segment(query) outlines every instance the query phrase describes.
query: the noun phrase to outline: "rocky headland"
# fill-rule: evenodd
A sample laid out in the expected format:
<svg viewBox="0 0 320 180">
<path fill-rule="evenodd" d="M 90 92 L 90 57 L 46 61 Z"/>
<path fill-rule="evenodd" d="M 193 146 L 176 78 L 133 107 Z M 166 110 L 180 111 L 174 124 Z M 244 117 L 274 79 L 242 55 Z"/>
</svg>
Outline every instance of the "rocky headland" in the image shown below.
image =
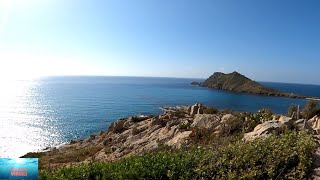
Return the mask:
<svg viewBox="0 0 320 180">
<path fill-rule="evenodd" d="M 281 92 L 277 90 L 266 87 L 259 83 L 250 79 L 247 77 L 235 71 L 234 72 L 227 74 L 220 72 L 216 72 L 203 82 L 193 82 L 190 84 L 206 87 L 229 91 L 233 92 L 254 94 L 268 96 L 276 96 L 294 98 L 298 98 L 303 99 L 310 98 L 315 100 L 319 100 L 319 98 L 300 95 L 295 94 L 291 93 Z"/>
<path fill-rule="evenodd" d="M 174 149 L 188 148 L 200 141 L 205 141 L 205 133 L 210 133 L 210 139 L 219 139 L 237 133 L 242 134 L 242 141 L 253 141 L 258 138 L 268 137 L 272 135 L 279 135 L 283 133 L 287 130 L 302 131 L 306 131 L 313 134 L 315 141 L 320 141 L 320 117 L 316 116 L 310 119 L 302 119 L 280 115 L 273 115 L 266 110 L 261 110 L 256 114 L 240 113 L 236 113 L 225 111 L 219 111 L 213 108 L 207 107 L 201 104 L 197 104 L 190 106 L 184 106 L 170 107 L 162 108 L 164 113 L 154 116 L 144 116 L 124 118 L 112 123 L 106 132 L 102 132 L 92 135 L 84 140 L 74 140 L 58 148 L 52 148 L 44 152 L 33 153 L 29 153 L 23 157 L 38 157 L 40 162 L 40 167 L 55 167 L 68 166 L 81 163 L 88 163 L 94 161 L 112 162 L 133 155 L 141 155 L 158 149 L 164 147 Z M 316 159 L 315 164 L 314 177 L 320 177 L 320 147 L 314 154 Z"/>
<path fill-rule="evenodd" d="M 192 137 L 196 135 L 195 129 L 206 129 L 211 131 L 218 136 L 231 131 L 237 128 L 241 125 L 242 121 L 231 114 L 223 113 L 219 113 L 201 104 L 196 104 L 191 106 L 166 107 L 162 109 L 164 113 L 156 116 L 148 116 L 130 117 L 118 120 L 112 123 L 106 132 L 102 132 L 92 135 L 84 140 L 73 140 L 69 143 L 57 148 L 51 148 L 45 152 L 33 153 L 29 153 L 23 157 L 40 157 L 40 166 L 45 165 L 56 166 L 72 164 L 83 162 L 88 162 L 92 160 L 105 161 L 114 161 L 128 156 L 141 154 L 152 151 L 160 147 L 165 146 L 176 148 L 181 148 L 181 146 L 187 146 L 192 143 Z M 212 113 L 217 114 L 206 114 L 205 111 Z"/>
</svg>

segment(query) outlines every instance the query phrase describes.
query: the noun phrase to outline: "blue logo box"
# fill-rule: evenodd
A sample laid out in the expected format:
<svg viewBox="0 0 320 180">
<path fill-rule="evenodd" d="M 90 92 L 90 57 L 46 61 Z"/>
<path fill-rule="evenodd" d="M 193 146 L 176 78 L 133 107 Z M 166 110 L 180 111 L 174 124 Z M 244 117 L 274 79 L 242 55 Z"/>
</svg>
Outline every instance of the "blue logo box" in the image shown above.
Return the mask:
<svg viewBox="0 0 320 180">
<path fill-rule="evenodd" d="M 0 180 L 38 180 L 38 158 L 0 158 Z"/>
</svg>

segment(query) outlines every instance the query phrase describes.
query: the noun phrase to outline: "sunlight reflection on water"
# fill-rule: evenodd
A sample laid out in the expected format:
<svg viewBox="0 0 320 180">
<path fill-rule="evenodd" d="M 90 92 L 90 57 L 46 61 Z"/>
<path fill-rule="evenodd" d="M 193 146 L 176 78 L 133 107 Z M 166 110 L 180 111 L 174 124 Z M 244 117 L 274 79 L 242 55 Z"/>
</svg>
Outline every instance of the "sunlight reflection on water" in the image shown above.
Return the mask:
<svg viewBox="0 0 320 180">
<path fill-rule="evenodd" d="M 42 107 L 37 101 L 36 91 L 38 85 L 38 81 L 13 81 L 11 82 L 5 82 L 0 89 L 0 157 L 18 157 L 23 155 L 27 152 L 37 151 L 45 148 L 48 146 L 55 144 L 55 145 L 59 144 L 57 137 L 59 137 L 59 133 L 52 124 L 53 118 L 46 118 L 43 111 L 48 111 L 48 109 Z"/>
<path fill-rule="evenodd" d="M 0 157 L 18 157 L 33 151 L 41 150 L 47 147 L 58 146 L 73 139 L 85 139 L 91 134 L 101 131 L 105 131 L 112 122 L 120 118 L 141 114 L 157 114 L 161 112 L 159 108 L 163 106 L 190 105 L 196 103 L 201 103 L 221 109 L 229 108 L 238 111 L 246 111 L 255 112 L 262 108 L 268 108 L 272 110 L 276 113 L 286 113 L 290 104 L 298 104 L 302 107 L 306 101 L 301 99 L 294 99 L 274 97 L 265 97 L 247 94 L 233 93 L 211 89 L 193 86 L 189 83 L 200 79 L 156 78 L 132 77 L 85 77 L 78 76 L 74 77 L 51 77 L 30 81 L 8 81 L 4 82 L 0 79 L 1 86 L 0 91 Z M 290 92 L 304 91 L 309 92 L 315 96 L 320 96 L 320 86 L 296 85 L 277 83 L 269 85 L 279 89 L 286 88 Z"/>
</svg>

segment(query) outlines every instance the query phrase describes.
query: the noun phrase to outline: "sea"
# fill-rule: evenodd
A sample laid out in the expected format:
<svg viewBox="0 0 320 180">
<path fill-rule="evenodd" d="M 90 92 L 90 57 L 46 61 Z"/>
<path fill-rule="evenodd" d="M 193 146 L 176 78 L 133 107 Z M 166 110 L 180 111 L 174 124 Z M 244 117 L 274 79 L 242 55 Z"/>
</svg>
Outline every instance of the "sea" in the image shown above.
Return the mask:
<svg viewBox="0 0 320 180">
<path fill-rule="evenodd" d="M 19 157 L 29 152 L 40 151 L 48 147 L 58 146 L 68 142 L 73 139 L 83 139 L 94 133 L 101 131 L 106 131 L 110 124 L 120 118 L 143 114 L 156 114 L 161 113 L 160 107 L 183 105 L 191 105 L 197 103 L 202 103 L 208 106 L 213 106 L 219 109 L 231 109 L 235 111 L 244 111 L 255 112 L 262 108 L 269 108 L 275 113 L 286 113 L 288 108 L 292 104 L 304 105 L 307 100 L 278 97 L 269 97 L 239 93 L 234 93 L 190 85 L 194 81 L 203 81 L 204 79 L 136 77 L 69 76 L 67 77 L 49 77 L 31 80 L 19 80 L 3 82 L 0 91 L 0 157 L 13 158 Z M 259 82 L 266 86 L 286 92 L 320 97 L 320 85 L 309 85 L 265 82 Z"/>
</svg>

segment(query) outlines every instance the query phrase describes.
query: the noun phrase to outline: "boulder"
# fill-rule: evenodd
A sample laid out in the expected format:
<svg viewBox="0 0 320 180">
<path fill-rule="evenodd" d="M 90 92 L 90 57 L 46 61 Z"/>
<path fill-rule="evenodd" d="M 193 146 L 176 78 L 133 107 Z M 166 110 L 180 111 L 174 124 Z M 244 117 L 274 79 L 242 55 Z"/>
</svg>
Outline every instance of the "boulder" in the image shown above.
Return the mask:
<svg viewBox="0 0 320 180">
<path fill-rule="evenodd" d="M 200 104 L 199 108 L 198 109 L 197 114 L 203 114 L 203 109 L 204 109 L 202 105 Z"/>
<path fill-rule="evenodd" d="M 187 111 L 188 114 L 191 114 L 191 110 L 192 106 L 188 106 Z"/>
<path fill-rule="evenodd" d="M 307 122 L 313 129 L 317 129 L 320 128 L 320 117 L 318 116 L 314 116 L 314 117 L 307 121 Z"/>
<path fill-rule="evenodd" d="M 225 132 L 229 132 L 241 126 L 243 122 L 243 120 L 238 119 L 238 118 L 231 114 L 227 114 L 222 117 L 221 124 L 218 129 L 220 133 Z"/>
<path fill-rule="evenodd" d="M 191 127 L 199 127 L 209 129 L 211 129 L 216 126 L 220 123 L 220 117 L 214 114 L 196 114 L 192 124 L 191 123 Z"/>
<path fill-rule="evenodd" d="M 178 148 L 180 148 L 183 143 L 187 140 L 192 132 L 193 131 L 183 131 L 185 132 L 180 132 L 176 134 L 173 138 L 165 143 L 166 145 L 171 146 Z"/>
<path fill-rule="evenodd" d="M 312 130 L 312 129 L 307 122 L 307 120 L 305 119 L 300 119 L 295 121 L 293 126 L 294 126 L 295 129 L 300 131 L 305 130 Z"/>
<path fill-rule="evenodd" d="M 161 129 L 158 135 L 158 140 L 161 141 L 169 139 L 171 139 L 177 131 L 178 131 L 177 126 L 173 126 L 171 127 L 165 127 Z"/>
<path fill-rule="evenodd" d="M 279 115 L 272 115 L 272 120 L 279 120 L 280 116 L 279 118 Z"/>
<path fill-rule="evenodd" d="M 314 116 L 314 117 L 307 121 L 307 123 L 310 127 L 311 126 L 312 129 L 318 133 L 316 134 L 320 134 L 320 117 L 318 116 Z"/>
<path fill-rule="evenodd" d="M 257 138 L 263 137 L 267 137 L 271 135 L 272 134 L 279 134 L 284 131 L 285 127 L 286 126 L 279 121 L 275 120 L 270 120 L 272 121 L 267 121 L 263 123 L 256 126 L 253 131 L 248 133 L 244 134 L 244 140 L 249 141 L 253 140 Z"/>
<path fill-rule="evenodd" d="M 190 111 L 190 115 L 193 116 L 196 114 L 202 114 L 203 112 L 204 106 L 201 104 L 197 103 L 197 104 L 191 106 Z"/>
<path fill-rule="evenodd" d="M 223 116 L 221 120 L 221 123 L 228 125 L 230 125 L 234 123 L 238 123 L 239 125 L 239 121 L 240 122 L 238 118 L 231 114 L 227 114 Z"/>
<path fill-rule="evenodd" d="M 191 110 L 190 115 L 193 116 L 196 114 L 199 108 L 197 105 L 193 105 L 192 107 L 191 105 Z"/>
<path fill-rule="evenodd" d="M 289 129 L 292 129 L 295 122 L 295 120 L 293 118 L 285 116 L 280 116 L 280 117 L 278 121 L 282 123 L 284 125 Z"/>
</svg>

